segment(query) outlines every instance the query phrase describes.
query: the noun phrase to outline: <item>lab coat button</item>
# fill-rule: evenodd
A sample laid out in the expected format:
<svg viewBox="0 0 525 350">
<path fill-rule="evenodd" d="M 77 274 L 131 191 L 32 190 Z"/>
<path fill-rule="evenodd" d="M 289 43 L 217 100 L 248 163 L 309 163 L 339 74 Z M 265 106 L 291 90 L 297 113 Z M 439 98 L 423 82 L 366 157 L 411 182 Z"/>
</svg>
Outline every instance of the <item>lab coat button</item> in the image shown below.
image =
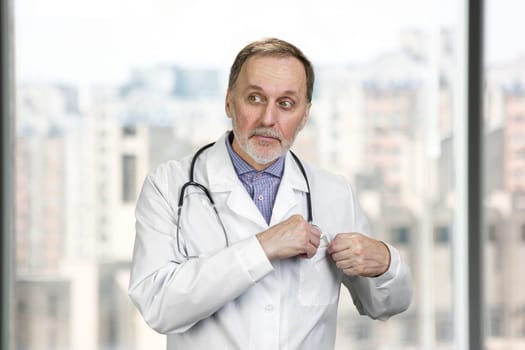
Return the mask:
<svg viewBox="0 0 525 350">
<path fill-rule="evenodd" d="M 267 304 L 266 306 L 265 304 L 264 310 L 270 312 L 272 312 L 274 309 L 273 305 L 269 304 Z"/>
</svg>

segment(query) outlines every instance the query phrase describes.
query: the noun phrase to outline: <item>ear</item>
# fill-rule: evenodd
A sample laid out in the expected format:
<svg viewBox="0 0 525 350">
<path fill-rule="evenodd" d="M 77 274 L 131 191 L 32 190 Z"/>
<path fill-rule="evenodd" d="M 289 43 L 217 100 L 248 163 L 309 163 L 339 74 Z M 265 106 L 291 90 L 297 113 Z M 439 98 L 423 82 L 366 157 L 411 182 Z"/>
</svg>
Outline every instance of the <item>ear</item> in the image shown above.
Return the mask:
<svg viewBox="0 0 525 350">
<path fill-rule="evenodd" d="M 226 115 L 230 118 L 232 118 L 232 94 L 230 90 L 231 89 L 228 89 L 226 94 L 225 101 L 225 109 Z"/>
<path fill-rule="evenodd" d="M 304 115 L 299 125 L 298 130 L 301 131 L 304 127 L 308 119 L 310 111 L 311 103 L 312 102 L 308 103 L 305 109 Z"/>
</svg>

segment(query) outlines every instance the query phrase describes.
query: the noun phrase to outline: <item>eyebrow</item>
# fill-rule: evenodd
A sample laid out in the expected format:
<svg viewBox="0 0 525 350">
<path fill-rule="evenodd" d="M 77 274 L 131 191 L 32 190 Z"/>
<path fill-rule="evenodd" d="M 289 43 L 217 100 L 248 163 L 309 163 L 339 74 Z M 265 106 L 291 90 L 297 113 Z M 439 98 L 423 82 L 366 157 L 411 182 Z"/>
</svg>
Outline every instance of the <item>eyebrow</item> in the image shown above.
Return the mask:
<svg viewBox="0 0 525 350">
<path fill-rule="evenodd" d="M 247 86 L 246 90 L 254 90 L 261 91 L 265 90 L 263 88 L 259 86 L 254 84 L 251 84 Z M 298 93 L 294 90 L 286 90 L 282 93 L 285 95 L 289 95 L 298 96 Z"/>
</svg>

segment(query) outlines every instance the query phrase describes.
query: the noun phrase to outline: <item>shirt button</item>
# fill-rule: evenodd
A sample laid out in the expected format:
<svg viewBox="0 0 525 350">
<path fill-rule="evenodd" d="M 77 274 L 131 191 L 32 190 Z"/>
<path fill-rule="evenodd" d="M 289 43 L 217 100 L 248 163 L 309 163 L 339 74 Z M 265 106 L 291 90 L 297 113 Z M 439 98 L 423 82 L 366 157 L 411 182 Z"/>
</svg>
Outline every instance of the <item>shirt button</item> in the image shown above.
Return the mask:
<svg viewBox="0 0 525 350">
<path fill-rule="evenodd" d="M 263 195 L 259 195 L 258 198 L 259 201 L 263 201 L 264 197 Z"/>
<path fill-rule="evenodd" d="M 274 309 L 273 305 L 269 304 L 267 304 L 266 306 L 265 304 L 264 310 L 268 312 L 272 312 Z"/>
</svg>

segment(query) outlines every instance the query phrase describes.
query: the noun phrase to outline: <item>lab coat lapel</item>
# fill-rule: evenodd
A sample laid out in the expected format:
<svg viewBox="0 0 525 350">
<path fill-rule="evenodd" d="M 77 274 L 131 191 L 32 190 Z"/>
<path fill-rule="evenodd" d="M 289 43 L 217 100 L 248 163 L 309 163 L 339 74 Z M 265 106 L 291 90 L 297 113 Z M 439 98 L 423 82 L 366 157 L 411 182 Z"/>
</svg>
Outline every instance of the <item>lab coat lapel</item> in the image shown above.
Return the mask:
<svg viewBox="0 0 525 350">
<path fill-rule="evenodd" d="M 226 147 L 225 142 L 226 134 L 217 141 L 215 146 L 210 149 L 206 164 L 210 188 L 212 195 L 220 193 L 226 193 L 227 198 L 225 204 L 226 210 L 230 210 L 242 217 L 246 218 L 262 227 L 266 227 L 267 225 L 262 215 L 251 198 L 239 179 L 235 171 Z"/>
<path fill-rule="evenodd" d="M 285 167 L 283 175 L 276 198 L 272 214 L 271 225 L 281 222 L 289 217 L 294 213 L 301 213 L 306 218 L 306 212 L 304 213 L 299 209 L 292 211 L 296 206 L 301 205 L 300 201 L 305 197 L 297 193 L 298 190 L 305 193 L 307 192 L 307 188 L 305 180 L 290 152 L 287 152 L 285 163 Z"/>
</svg>

